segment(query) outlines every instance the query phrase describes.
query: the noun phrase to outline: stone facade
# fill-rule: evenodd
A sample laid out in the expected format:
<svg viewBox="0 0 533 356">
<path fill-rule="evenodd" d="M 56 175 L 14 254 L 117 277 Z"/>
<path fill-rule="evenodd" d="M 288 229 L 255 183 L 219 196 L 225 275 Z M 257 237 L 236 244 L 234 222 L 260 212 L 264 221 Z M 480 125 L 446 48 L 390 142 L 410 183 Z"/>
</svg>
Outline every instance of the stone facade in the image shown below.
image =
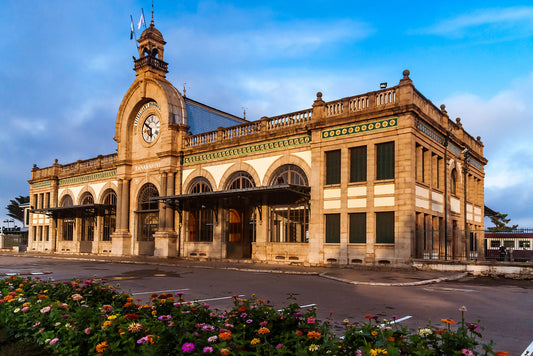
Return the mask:
<svg viewBox="0 0 533 356">
<path fill-rule="evenodd" d="M 117 143 L 117 153 L 64 165 L 57 163 L 45 168 L 33 167 L 30 183 L 31 212 L 28 251 L 222 259 L 250 259 L 254 261 L 314 265 L 337 264 L 404 264 L 415 258 L 444 259 L 476 259 L 482 256 L 484 193 L 484 170 L 483 143 L 466 133 L 459 120 L 450 120 L 443 104 L 439 109 L 416 90 L 406 70 L 397 86 L 329 102 L 319 92 L 310 109 L 252 121 L 246 121 L 184 97 L 166 78 L 167 65 L 163 60 L 164 39 L 153 23 L 139 38 L 140 58 L 135 60 L 136 78 L 124 96 L 117 115 L 114 139 Z M 190 132 L 194 115 L 203 112 L 200 127 L 211 122 L 221 126 L 206 132 Z"/>
</svg>

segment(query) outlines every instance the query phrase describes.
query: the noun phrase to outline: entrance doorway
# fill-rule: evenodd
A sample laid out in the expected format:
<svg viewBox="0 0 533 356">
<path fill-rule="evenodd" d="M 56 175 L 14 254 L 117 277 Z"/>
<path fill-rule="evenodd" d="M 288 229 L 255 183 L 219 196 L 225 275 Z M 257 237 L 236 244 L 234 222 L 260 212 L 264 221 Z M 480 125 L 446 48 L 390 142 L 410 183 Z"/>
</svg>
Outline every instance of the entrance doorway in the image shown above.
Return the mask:
<svg viewBox="0 0 533 356">
<path fill-rule="evenodd" d="M 229 217 L 227 231 L 228 232 L 227 239 L 226 257 L 232 259 L 246 259 L 251 258 L 252 248 L 252 243 L 255 238 L 255 214 L 247 208 L 232 208 L 228 210 Z"/>
</svg>

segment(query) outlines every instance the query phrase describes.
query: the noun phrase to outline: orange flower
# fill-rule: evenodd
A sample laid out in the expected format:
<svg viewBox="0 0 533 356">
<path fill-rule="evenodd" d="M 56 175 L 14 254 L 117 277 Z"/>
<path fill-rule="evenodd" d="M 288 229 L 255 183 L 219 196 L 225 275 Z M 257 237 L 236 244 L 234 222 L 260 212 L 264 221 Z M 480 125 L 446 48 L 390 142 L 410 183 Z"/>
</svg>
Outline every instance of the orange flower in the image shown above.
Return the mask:
<svg viewBox="0 0 533 356">
<path fill-rule="evenodd" d="M 495 354 L 497 356 L 510 356 L 510 354 L 506 351 L 496 351 Z"/>
<path fill-rule="evenodd" d="M 438 329 L 440 330 L 435 330 L 435 334 L 441 335 L 442 334 L 447 332 L 447 330 L 445 329 Z"/>
<path fill-rule="evenodd" d="M 390 342 L 395 342 L 395 338 L 392 336 L 390 336 L 386 339 Z"/>
<path fill-rule="evenodd" d="M 150 295 L 150 299 L 152 299 L 158 297 L 158 294 L 157 293 L 153 293 Z"/>
<path fill-rule="evenodd" d="M 378 332 L 374 330 L 374 331 L 371 332 L 372 337 L 373 336 L 377 336 L 378 334 Z"/>
<path fill-rule="evenodd" d="M 449 324 L 455 324 L 455 321 L 451 319 L 441 319 L 441 322 Z"/>
<path fill-rule="evenodd" d="M 96 346 L 96 350 L 99 354 L 100 353 L 104 352 L 107 347 L 109 346 L 107 342 L 105 341 L 104 341 L 100 343 Z"/>
<path fill-rule="evenodd" d="M 48 298 L 48 296 L 44 294 L 38 294 L 38 298 L 39 300 L 43 300 L 47 298 Z"/>
<path fill-rule="evenodd" d="M 220 354 L 223 355 L 230 355 L 230 350 L 226 348 L 224 348 L 220 350 Z"/>
<path fill-rule="evenodd" d="M 269 329 L 265 327 L 261 327 L 258 331 L 259 335 L 260 333 L 261 335 L 270 333 L 270 330 Z"/>
<path fill-rule="evenodd" d="M 315 339 L 319 340 L 321 336 L 321 332 L 311 331 L 307 333 L 307 337 L 310 339 L 314 338 Z"/>
<path fill-rule="evenodd" d="M 247 310 L 246 306 L 241 306 L 238 308 L 238 312 L 240 313 L 248 311 Z"/>
<path fill-rule="evenodd" d="M 230 340 L 232 339 L 232 335 L 230 331 L 226 331 L 224 332 L 219 334 L 219 339 L 226 341 L 226 340 Z"/>
</svg>

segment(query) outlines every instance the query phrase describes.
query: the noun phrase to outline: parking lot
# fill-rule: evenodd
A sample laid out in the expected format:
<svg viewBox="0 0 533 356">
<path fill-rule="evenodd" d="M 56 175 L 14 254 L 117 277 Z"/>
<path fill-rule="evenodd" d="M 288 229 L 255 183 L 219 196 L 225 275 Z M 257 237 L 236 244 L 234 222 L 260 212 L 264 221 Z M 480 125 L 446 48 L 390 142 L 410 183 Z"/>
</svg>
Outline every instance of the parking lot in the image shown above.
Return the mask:
<svg viewBox="0 0 533 356">
<path fill-rule="evenodd" d="M 430 321 L 436 325 L 443 318 L 460 319 L 461 314 L 457 309 L 464 305 L 468 310 L 466 314 L 467 321 L 480 323 L 485 329 L 483 342 L 494 340 L 497 350 L 507 350 L 512 355 L 521 355 L 533 342 L 533 320 L 530 315 L 533 308 L 533 281 L 517 281 L 501 279 L 475 278 L 460 275 L 432 274 L 421 272 L 385 270 L 366 270 L 318 269 L 299 267 L 260 267 L 243 264 L 210 264 L 190 262 L 171 263 L 156 260 L 125 263 L 41 257 L 2 255 L 0 259 L 0 275 L 19 274 L 37 276 L 45 280 L 60 281 L 76 278 L 102 278 L 117 286 L 120 290 L 131 293 L 134 297 L 147 301 L 151 293 L 172 293 L 181 292 L 187 301 L 207 302 L 212 309 L 225 309 L 231 307 L 233 294 L 248 298 L 253 294 L 262 299 L 267 300 L 276 308 L 282 308 L 291 302 L 293 297 L 302 308 L 316 306 L 321 319 L 331 318 L 336 332 L 342 332 L 344 318 L 354 322 L 364 322 L 365 314 L 374 314 L 384 318 L 396 317 L 402 324 L 414 329 L 425 326 Z M 359 283 L 349 283 L 346 278 Z"/>
</svg>

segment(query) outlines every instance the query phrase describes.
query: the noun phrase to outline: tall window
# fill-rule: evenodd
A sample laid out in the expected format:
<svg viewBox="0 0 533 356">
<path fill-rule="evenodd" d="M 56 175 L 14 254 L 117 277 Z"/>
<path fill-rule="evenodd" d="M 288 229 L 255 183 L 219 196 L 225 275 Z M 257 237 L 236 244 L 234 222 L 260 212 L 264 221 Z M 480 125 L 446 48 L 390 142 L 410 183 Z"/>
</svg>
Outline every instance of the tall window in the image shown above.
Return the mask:
<svg viewBox="0 0 533 356">
<path fill-rule="evenodd" d="M 308 227 L 309 213 L 306 201 L 296 204 L 288 204 L 271 206 L 270 211 L 270 242 L 308 242 Z M 291 184 L 295 185 L 308 186 L 308 180 L 304 171 L 299 166 L 288 164 L 281 167 L 274 173 L 271 181 L 271 185 L 284 184 Z"/>
<path fill-rule="evenodd" d="M 349 233 L 350 233 L 349 238 L 349 243 L 366 243 L 366 213 L 349 213 L 350 222 Z"/>
<path fill-rule="evenodd" d="M 367 180 L 367 146 L 361 146 L 359 147 L 355 147 L 350 149 L 350 182 L 363 182 Z"/>
<path fill-rule="evenodd" d="M 158 217 L 158 200 L 151 200 L 151 198 L 159 196 L 157 188 L 151 183 L 147 183 L 140 190 L 138 201 L 138 213 L 139 241 L 153 241 L 154 237 L 153 236 L 158 227 L 159 222 Z"/>
<path fill-rule="evenodd" d="M 333 184 L 340 184 L 341 180 L 341 150 L 331 151 L 325 152 L 326 162 L 326 185 Z"/>
<path fill-rule="evenodd" d="M 90 216 L 84 216 L 82 219 L 82 230 L 81 241 L 94 241 L 94 233 L 95 219 L 92 215 Z M 90 193 L 85 193 L 81 199 L 81 205 L 89 205 L 94 204 L 94 199 Z"/>
<path fill-rule="evenodd" d="M 395 228 L 394 219 L 394 212 L 377 212 L 376 215 L 376 243 L 394 243 L 394 226 Z"/>
<path fill-rule="evenodd" d="M 451 171 L 450 178 L 450 193 L 455 195 L 456 193 L 457 195 L 457 171 L 455 168 Z"/>
<path fill-rule="evenodd" d="M 73 240 L 74 232 L 74 218 L 65 218 L 64 220 L 63 218 L 62 229 L 62 236 L 63 240 L 67 241 L 71 241 Z M 69 207 L 73 206 L 73 202 L 72 198 L 68 195 L 62 199 L 61 206 L 64 207 Z"/>
<path fill-rule="evenodd" d="M 188 226 L 189 230 L 188 241 L 202 241 L 209 242 L 213 240 L 213 214 L 212 209 L 201 208 L 192 210 L 189 213 L 189 217 Z M 198 193 L 211 192 L 212 190 L 211 186 L 208 180 L 202 177 L 193 180 L 189 193 Z"/>
<path fill-rule="evenodd" d="M 326 243 L 340 243 L 340 214 L 325 214 L 326 221 L 325 219 L 326 226 L 325 227 Z"/>
<path fill-rule="evenodd" d="M 103 204 L 106 205 L 104 214 L 103 223 L 103 230 L 102 241 L 111 241 L 111 235 L 114 231 L 116 227 L 116 212 L 117 198 L 116 194 L 113 190 L 109 189 L 109 190 L 105 192 L 104 197 Z"/>
<path fill-rule="evenodd" d="M 394 179 L 395 175 L 394 169 L 395 163 L 394 142 L 387 142 L 387 143 L 376 144 L 376 179 L 379 180 L 390 179 Z"/>
</svg>

